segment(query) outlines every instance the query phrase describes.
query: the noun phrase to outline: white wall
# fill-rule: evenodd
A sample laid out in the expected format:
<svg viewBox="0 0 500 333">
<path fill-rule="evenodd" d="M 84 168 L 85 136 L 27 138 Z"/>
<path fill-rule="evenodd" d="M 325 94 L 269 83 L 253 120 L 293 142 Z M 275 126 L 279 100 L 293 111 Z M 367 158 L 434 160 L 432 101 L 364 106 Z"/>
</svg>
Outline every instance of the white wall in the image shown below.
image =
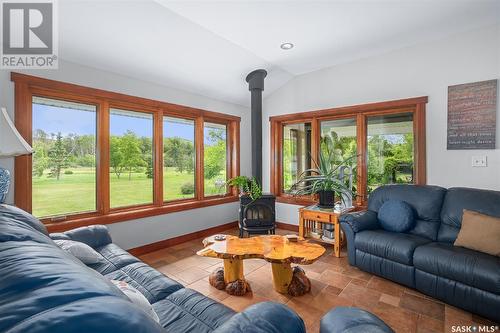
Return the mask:
<svg viewBox="0 0 500 333">
<path fill-rule="evenodd" d="M 234 115 L 241 117 L 241 130 L 240 139 L 241 155 L 240 162 L 241 174 L 246 175 L 251 174 L 250 159 L 250 113 L 248 108 L 242 106 L 211 99 L 207 97 L 192 94 L 171 88 L 133 79 L 115 74 L 66 62 L 60 61 L 58 70 L 43 70 L 24 72 L 33 75 L 66 82 L 147 98 L 179 104 Z M 121 246 L 127 249 L 223 224 L 234 221 L 238 219 L 238 207 L 236 203 L 226 204 L 124 222 L 108 225 L 114 241 Z M 6 106 L 12 119 L 14 110 L 14 86 L 10 79 L 10 71 L 0 70 L 0 105 Z M 9 169 L 13 174 L 13 159 L 0 159 L 0 166 Z M 12 185 L 11 190 L 7 199 L 7 203 L 12 203 L 14 190 Z"/>
<path fill-rule="evenodd" d="M 446 150 L 447 122 L 447 87 L 451 85 L 500 78 L 500 26 L 494 26 L 453 36 L 446 39 L 410 47 L 386 54 L 341 65 L 298 76 L 264 100 L 263 129 L 263 170 L 265 190 L 269 190 L 269 153 L 270 145 L 268 116 L 350 105 L 420 96 L 428 96 L 426 129 L 427 139 L 427 167 L 428 183 L 446 187 L 461 186 L 500 190 L 500 115 L 497 110 L 497 150 Z M 293 224 L 298 224 L 297 206 L 285 204 L 277 204 L 277 221 Z M 488 168 L 471 168 L 471 158 L 476 155 L 488 155 Z"/>
</svg>

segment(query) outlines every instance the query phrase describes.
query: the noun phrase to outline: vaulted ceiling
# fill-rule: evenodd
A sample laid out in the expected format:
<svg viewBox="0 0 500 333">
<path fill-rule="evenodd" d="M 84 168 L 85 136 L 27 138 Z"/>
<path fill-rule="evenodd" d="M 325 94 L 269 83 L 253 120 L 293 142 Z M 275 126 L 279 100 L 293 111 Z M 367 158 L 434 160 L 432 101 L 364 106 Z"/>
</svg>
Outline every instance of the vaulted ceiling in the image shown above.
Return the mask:
<svg viewBox="0 0 500 333">
<path fill-rule="evenodd" d="M 73 1 L 63 0 L 59 2 L 60 57 L 64 60 L 187 91 L 238 104 L 248 105 L 249 96 L 244 78 L 252 69 L 263 68 L 268 70 L 265 95 L 271 93 L 297 75 L 416 44 L 488 25 L 500 23 L 500 1 L 494 0 L 344 0 L 322 1 L 307 0 L 249 1 L 198 1 L 138 0 L 134 1 L 102 0 Z M 282 50 L 279 45 L 284 42 L 291 42 L 296 46 L 290 50 Z"/>
</svg>

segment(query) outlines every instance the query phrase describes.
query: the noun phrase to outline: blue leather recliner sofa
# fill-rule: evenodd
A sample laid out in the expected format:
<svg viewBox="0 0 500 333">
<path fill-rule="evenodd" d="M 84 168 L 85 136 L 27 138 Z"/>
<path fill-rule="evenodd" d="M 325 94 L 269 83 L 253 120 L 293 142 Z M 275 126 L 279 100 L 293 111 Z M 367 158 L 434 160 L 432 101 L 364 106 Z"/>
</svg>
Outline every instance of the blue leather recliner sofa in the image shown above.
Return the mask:
<svg viewBox="0 0 500 333">
<path fill-rule="evenodd" d="M 269 302 L 259 303 L 238 314 L 229 308 L 193 290 L 184 287 L 113 244 L 105 226 L 94 226 L 77 229 L 60 234 L 51 234 L 55 238 L 70 239 L 86 243 L 103 255 L 105 261 L 88 267 L 56 246 L 41 222 L 22 210 L 6 205 L 0 205 L 0 332 L 19 333 L 74 333 L 79 332 L 96 333 L 213 332 L 226 333 L 241 332 L 280 332 L 303 333 L 305 329 L 302 319 L 285 305 Z M 158 324 L 128 300 L 126 296 L 109 281 L 111 279 L 126 281 L 144 294 L 153 306 L 160 319 Z"/>
<path fill-rule="evenodd" d="M 500 258 L 494 256 L 453 245 L 460 229 L 464 209 L 472 210 L 500 218 L 500 192 L 467 188 L 453 188 L 447 189 L 435 186 L 397 185 L 378 187 L 370 196 L 368 202 L 368 210 L 343 215 L 340 220 L 347 239 L 348 255 L 349 263 L 371 273 L 384 277 L 456 306 L 500 323 Z M 382 205 L 389 200 L 401 200 L 411 205 L 416 215 L 416 221 L 414 227 L 406 233 L 399 233 L 383 230 L 377 219 L 377 214 Z"/>
</svg>

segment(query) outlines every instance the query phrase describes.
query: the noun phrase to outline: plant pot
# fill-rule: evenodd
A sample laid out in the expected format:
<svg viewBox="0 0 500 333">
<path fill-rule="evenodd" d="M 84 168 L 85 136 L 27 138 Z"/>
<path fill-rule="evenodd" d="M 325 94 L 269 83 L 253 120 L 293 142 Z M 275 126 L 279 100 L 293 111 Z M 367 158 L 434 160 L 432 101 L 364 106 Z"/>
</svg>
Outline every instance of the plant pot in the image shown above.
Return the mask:
<svg viewBox="0 0 500 333">
<path fill-rule="evenodd" d="M 319 206 L 323 208 L 333 208 L 335 205 L 335 192 L 333 191 L 320 191 L 318 192 L 319 198 Z"/>
</svg>

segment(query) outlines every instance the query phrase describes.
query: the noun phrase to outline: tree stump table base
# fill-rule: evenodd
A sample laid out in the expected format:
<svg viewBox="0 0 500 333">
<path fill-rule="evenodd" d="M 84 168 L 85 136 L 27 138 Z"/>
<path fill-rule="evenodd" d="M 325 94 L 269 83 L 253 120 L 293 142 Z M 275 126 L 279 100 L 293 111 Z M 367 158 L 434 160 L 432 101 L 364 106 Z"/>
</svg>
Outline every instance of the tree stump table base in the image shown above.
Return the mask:
<svg viewBox="0 0 500 333">
<path fill-rule="evenodd" d="M 214 287 L 219 290 L 225 290 L 228 294 L 236 296 L 242 296 L 251 290 L 249 283 L 244 279 L 237 279 L 234 281 L 226 283 L 224 279 L 224 267 L 218 267 L 210 274 L 209 279 L 209 283 Z"/>
<path fill-rule="evenodd" d="M 311 283 L 309 279 L 305 274 L 304 270 L 297 266 L 293 268 L 293 274 L 291 282 L 288 288 L 288 294 L 291 296 L 301 296 L 311 291 Z"/>
</svg>

